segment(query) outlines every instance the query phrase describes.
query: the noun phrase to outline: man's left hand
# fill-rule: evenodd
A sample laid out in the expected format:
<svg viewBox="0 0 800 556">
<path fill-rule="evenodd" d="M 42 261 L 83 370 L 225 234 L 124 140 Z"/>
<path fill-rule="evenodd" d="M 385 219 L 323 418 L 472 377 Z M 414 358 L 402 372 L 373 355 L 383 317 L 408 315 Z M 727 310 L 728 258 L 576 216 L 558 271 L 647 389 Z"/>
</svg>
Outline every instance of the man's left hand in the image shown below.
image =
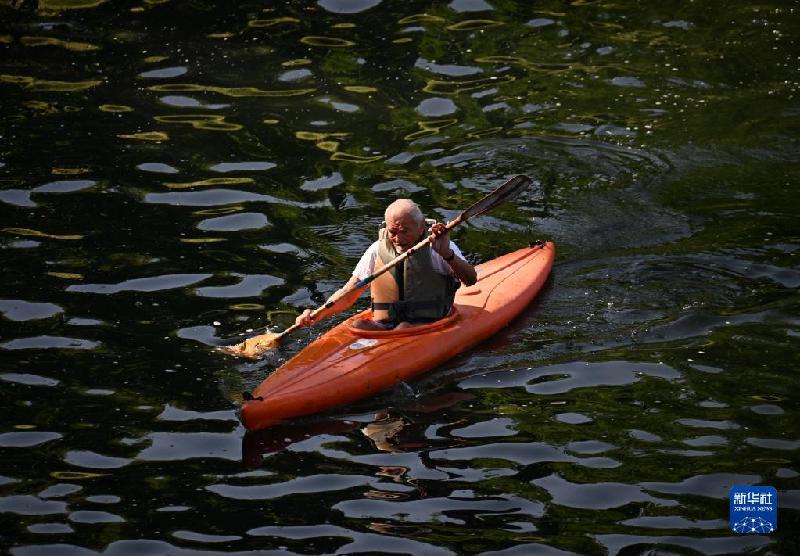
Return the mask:
<svg viewBox="0 0 800 556">
<path fill-rule="evenodd" d="M 438 253 L 441 257 L 447 257 L 451 255 L 449 233 L 444 224 L 438 222 L 431 227 L 431 234 L 429 237 L 432 249 Z"/>
</svg>

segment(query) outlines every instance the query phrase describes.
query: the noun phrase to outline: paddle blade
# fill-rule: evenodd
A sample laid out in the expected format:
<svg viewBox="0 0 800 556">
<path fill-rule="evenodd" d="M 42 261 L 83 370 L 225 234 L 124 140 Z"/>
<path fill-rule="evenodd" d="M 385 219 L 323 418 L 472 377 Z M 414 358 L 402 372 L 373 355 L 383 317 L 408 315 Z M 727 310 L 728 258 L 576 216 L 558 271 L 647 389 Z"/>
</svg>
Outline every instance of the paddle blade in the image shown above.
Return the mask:
<svg viewBox="0 0 800 556">
<path fill-rule="evenodd" d="M 281 334 L 275 333 L 267 333 L 247 339 L 235 345 L 217 348 L 221 351 L 230 355 L 252 359 L 257 359 L 262 357 L 265 353 L 278 347 Z"/>
<path fill-rule="evenodd" d="M 464 221 L 472 217 L 480 215 L 492 209 L 501 204 L 514 198 L 531 184 L 532 180 L 528 177 L 524 175 L 518 175 L 513 177 L 460 214 L 460 220 Z"/>
</svg>

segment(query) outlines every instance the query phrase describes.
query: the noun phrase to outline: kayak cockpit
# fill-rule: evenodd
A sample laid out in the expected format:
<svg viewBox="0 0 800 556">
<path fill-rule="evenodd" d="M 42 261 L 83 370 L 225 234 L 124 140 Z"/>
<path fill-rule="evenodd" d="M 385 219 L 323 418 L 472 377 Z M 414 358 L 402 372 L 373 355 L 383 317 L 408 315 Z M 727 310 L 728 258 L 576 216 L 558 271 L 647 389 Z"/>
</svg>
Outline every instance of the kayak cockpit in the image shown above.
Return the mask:
<svg viewBox="0 0 800 556">
<path fill-rule="evenodd" d="M 350 333 L 356 336 L 364 338 L 393 338 L 409 336 L 414 336 L 443 329 L 454 325 L 462 318 L 456 306 L 454 306 L 446 317 L 430 323 L 396 330 L 365 330 L 354 327 L 352 323 L 361 320 L 369 319 L 369 311 L 365 312 L 363 317 L 357 317 L 347 326 Z"/>
</svg>

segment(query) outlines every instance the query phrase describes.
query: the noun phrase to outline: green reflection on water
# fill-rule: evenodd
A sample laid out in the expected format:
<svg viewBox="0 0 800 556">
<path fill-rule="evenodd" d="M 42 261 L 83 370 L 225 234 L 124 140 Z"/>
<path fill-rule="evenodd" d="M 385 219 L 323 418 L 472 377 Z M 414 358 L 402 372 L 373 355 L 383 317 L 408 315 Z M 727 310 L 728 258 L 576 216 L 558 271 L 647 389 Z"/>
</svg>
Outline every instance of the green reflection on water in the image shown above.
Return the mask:
<svg viewBox="0 0 800 556">
<path fill-rule="evenodd" d="M 305 36 L 300 39 L 301 43 L 313 46 L 329 48 L 344 48 L 353 46 L 357 43 L 349 40 L 335 37 L 317 36 Z"/>
<path fill-rule="evenodd" d="M 253 87 L 223 87 L 207 85 L 193 84 L 166 84 L 149 86 L 149 90 L 157 92 L 212 92 L 236 98 L 245 97 L 266 97 L 270 98 L 279 97 L 287 97 L 302 96 L 314 92 L 315 89 L 264 90 Z"/>
<path fill-rule="evenodd" d="M 277 17 L 279 18 L 265 19 L 257 19 L 248 21 L 248 26 L 256 28 L 266 28 L 273 27 L 277 25 L 299 23 L 301 21 L 293 17 Z"/>
<path fill-rule="evenodd" d="M 468 31 L 485 30 L 504 25 L 503 22 L 491 20 L 484 20 L 478 19 L 476 20 L 469 20 L 463 21 L 447 26 L 446 29 L 450 31 Z"/>
<path fill-rule="evenodd" d="M 0 82 L 17 84 L 22 85 L 27 89 L 34 91 L 51 92 L 72 92 L 83 91 L 99 85 L 102 81 L 96 80 L 78 81 L 76 82 L 68 81 L 45 80 L 27 76 L 2 74 L 0 77 Z"/>
</svg>

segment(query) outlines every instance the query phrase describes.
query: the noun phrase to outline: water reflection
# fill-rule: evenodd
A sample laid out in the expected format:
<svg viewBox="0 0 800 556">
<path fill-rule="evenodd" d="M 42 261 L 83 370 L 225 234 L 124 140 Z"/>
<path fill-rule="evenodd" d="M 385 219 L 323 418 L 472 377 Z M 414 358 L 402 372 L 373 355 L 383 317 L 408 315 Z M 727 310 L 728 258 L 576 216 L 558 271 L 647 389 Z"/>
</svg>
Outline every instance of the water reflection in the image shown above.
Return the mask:
<svg viewBox="0 0 800 556">
<path fill-rule="evenodd" d="M 8 415 L 0 434 L 0 512 L 5 540 L 13 554 L 288 552 L 306 553 L 573 554 L 659 551 L 711 553 L 792 552 L 790 526 L 768 537 L 727 534 L 727 489 L 733 484 L 773 484 L 781 493 L 783 523 L 791 523 L 799 506 L 795 366 L 798 337 L 796 199 L 798 153 L 794 141 L 799 84 L 791 10 L 779 3 L 732 3 L 719 11 L 693 5 L 641 7 L 632 3 L 571 2 L 569 10 L 487 0 L 454 0 L 440 4 L 337 0 L 265 6 L 148 1 L 123 8 L 95 0 L 39 0 L 0 5 L 0 87 L 5 101 L 0 160 L 0 250 L 4 266 L 0 321 L 0 397 Z M 411 196 L 431 215 L 450 219 L 507 175 L 534 175 L 537 186 L 514 202 L 460 228 L 456 239 L 472 262 L 479 262 L 540 237 L 556 240 L 560 256 L 551 283 L 537 303 L 503 333 L 409 386 L 329 415 L 246 435 L 234 416 L 240 395 L 320 333 L 305 329 L 265 361 L 238 365 L 208 349 L 265 327 L 287 327 L 301 308 L 318 305 L 347 278 L 357 258 L 374 238 L 385 204 L 397 196 Z"/>
<path fill-rule="evenodd" d="M 17 432 L 0 433 L 0 447 L 9 448 L 17 447 L 24 448 L 38 446 L 45 443 L 62 438 L 61 434 L 53 432 L 37 431 L 17 431 Z"/>
<path fill-rule="evenodd" d="M 0 300 L 0 312 L 6 318 L 13 321 L 25 321 L 49 318 L 63 312 L 63 308 L 51 303 L 38 303 L 21 300 Z"/>
<path fill-rule="evenodd" d="M 99 342 L 78 338 L 44 335 L 24 338 L 18 338 L 0 343 L 0 349 L 9 350 L 29 350 L 52 349 L 89 350 L 93 349 L 99 346 Z"/>
<path fill-rule="evenodd" d="M 169 275 L 130 279 L 116 284 L 81 284 L 71 285 L 66 288 L 69 292 L 102 294 L 106 295 L 124 292 L 154 292 L 187 287 L 210 278 L 212 274 L 175 274 Z"/>
</svg>

